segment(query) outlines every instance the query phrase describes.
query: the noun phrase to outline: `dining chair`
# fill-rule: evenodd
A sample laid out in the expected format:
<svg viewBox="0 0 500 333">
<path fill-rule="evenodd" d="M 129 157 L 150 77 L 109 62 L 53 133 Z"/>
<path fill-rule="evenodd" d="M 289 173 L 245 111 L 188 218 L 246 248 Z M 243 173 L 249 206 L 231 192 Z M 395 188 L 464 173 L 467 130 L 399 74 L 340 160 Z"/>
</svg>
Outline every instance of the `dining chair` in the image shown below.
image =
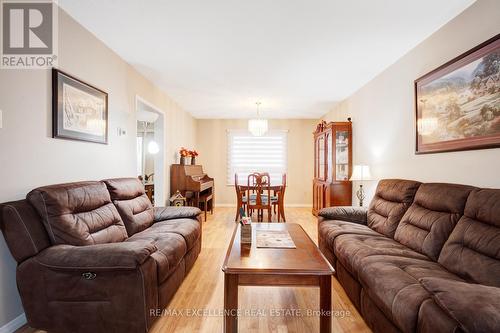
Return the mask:
<svg viewBox="0 0 500 333">
<path fill-rule="evenodd" d="M 267 209 L 268 215 L 268 221 L 271 222 L 272 207 L 271 202 L 269 199 L 271 197 L 270 184 L 270 179 L 269 174 L 263 173 L 253 173 L 248 175 L 247 182 L 247 212 L 250 217 L 253 210 L 257 210 L 258 221 L 261 222 L 263 219 L 263 211 Z"/>
<path fill-rule="evenodd" d="M 237 201 L 236 212 L 235 221 L 237 221 L 242 217 L 240 212 L 240 208 L 243 208 L 244 212 L 246 209 L 247 198 L 245 194 L 245 190 L 243 190 L 241 186 L 238 183 L 238 175 L 239 174 L 235 173 L 235 181 L 234 179 L 235 185 L 235 189 Z"/>
<path fill-rule="evenodd" d="M 251 183 L 250 181 L 249 183 L 247 179 L 247 185 L 244 195 L 245 195 L 245 198 L 247 198 L 246 195 L 248 189 L 256 186 L 257 179 L 260 177 L 260 173 L 258 172 L 253 172 L 252 175 L 254 175 L 256 176 L 251 178 Z M 256 200 L 256 194 L 253 193 L 253 190 L 252 193 L 250 195 L 250 199 Z M 251 217 L 253 213 L 253 209 L 247 211 L 247 215 Z"/>
<path fill-rule="evenodd" d="M 247 184 L 247 188 L 249 186 L 256 186 L 257 179 L 262 179 L 262 186 L 263 185 L 267 185 L 265 184 L 270 183 L 270 178 L 269 173 L 265 172 L 253 172 L 252 174 L 256 175 L 254 176 L 256 177 L 252 177 L 252 182 L 251 184 Z M 265 201 L 267 200 L 268 196 L 266 193 L 262 193 L 262 200 Z M 256 195 L 257 194 L 253 193 L 251 195 L 251 199 L 256 199 Z M 253 212 L 253 208 L 251 211 L 250 209 L 248 216 L 252 216 Z M 263 178 L 262 178 L 263 176 L 267 176 Z"/>
<path fill-rule="evenodd" d="M 286 173 L 282 175 L 282 180 L 281 187 L 279 191 L 275 191 L 274 195 L 271 197 L 271 201 L 273 206 L 273 210 L 276 215 L 277 213 L 278 222 L 280 222 L 280 218 L 282 217 L 284 222 L 286 222 L 286 219 L 284 213 L 284 198 L 286 187 Z"/>
</svg>

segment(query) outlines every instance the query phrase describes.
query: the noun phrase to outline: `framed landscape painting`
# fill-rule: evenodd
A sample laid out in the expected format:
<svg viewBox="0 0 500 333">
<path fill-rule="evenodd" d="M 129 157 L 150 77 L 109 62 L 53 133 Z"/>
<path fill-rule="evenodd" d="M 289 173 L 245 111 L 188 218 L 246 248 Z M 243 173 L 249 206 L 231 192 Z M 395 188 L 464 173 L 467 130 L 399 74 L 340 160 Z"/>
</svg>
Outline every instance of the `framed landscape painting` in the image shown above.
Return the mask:
<svg viewBox="0 0 500 333">
<path fill-rule="evenodd" d="M 416 154 L 500 147 L 500 34 L 445 64 L 415 81 L 416 127 Z"/>
<path fill-rule="evenodd" d="M 53 106 L 53 137 L 67 139 L 93 142 L 98 143 L 107 144 L 108 140 L 108 95 L 103 91 L 79 80 L 57 69 L 53 69 L 52 74 Z"/>
</svg>

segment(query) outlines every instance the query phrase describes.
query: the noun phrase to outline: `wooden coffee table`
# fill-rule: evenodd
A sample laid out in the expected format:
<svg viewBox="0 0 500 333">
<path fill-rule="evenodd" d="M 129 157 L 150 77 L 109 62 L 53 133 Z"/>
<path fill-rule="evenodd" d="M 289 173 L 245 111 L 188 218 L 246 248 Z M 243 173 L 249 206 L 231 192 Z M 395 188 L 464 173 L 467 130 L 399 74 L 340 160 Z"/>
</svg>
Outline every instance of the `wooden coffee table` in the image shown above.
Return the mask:
<svg viewBox="0 0 500 333">
<path fill-rule="evenodd" d="M 308 286 L 320 288 L 320 332 L 331 332 L 331 276 L 334 270 L 312 240 L 299 224 L 289 223 L 253 223 L 252 228 L 252 244 L 240 244 L 240 224 L 235 228 L 222 269 L 224 273 L 224 332 L 237 332 L 238 322 L 237 312 L 238 308 L 238 286 Z M 267 248 L 256 248 L 256 230 L 287 230 L 296 245 L 295 249 Z"/>
</svg>

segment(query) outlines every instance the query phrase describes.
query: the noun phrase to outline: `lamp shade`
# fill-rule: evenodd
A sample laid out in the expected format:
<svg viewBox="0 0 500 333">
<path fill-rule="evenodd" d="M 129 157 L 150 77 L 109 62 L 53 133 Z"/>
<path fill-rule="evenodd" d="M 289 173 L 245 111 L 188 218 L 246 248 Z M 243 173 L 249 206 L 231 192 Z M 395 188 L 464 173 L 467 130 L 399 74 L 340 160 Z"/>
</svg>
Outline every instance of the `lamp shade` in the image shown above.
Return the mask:
<svg viewBox="0 0 500 333">
<path fill-rule="evenodd" d="M 353 171 L 353 173 L 350 179 L 352 181 L 358 181 L 371 180 L 370 166 L 366 165 L 355 165 Z"/>
</svg>

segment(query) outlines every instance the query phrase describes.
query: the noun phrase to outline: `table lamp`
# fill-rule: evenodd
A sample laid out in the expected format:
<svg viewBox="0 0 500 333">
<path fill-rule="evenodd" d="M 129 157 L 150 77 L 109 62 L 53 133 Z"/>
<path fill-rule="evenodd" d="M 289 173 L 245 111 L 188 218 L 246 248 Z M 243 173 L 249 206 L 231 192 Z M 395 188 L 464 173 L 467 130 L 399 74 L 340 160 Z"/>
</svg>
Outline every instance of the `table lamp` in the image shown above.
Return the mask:
<svg viewBox="0 0 500 333">
<path fill-rule="evenodd" d="M 359 206 L 363 206 L 363 201 L 365 198 L 365 193 L 364 191 L 362 182 L 367 180 L 371 180 L 370 166 L 366 165 L 355 165 L 353 171 L 352 175 L 350 179 L 352 181 L 360 181 L 359 188 L 356 192 L 356 195 L 359 201 Z"/>
</svg>

